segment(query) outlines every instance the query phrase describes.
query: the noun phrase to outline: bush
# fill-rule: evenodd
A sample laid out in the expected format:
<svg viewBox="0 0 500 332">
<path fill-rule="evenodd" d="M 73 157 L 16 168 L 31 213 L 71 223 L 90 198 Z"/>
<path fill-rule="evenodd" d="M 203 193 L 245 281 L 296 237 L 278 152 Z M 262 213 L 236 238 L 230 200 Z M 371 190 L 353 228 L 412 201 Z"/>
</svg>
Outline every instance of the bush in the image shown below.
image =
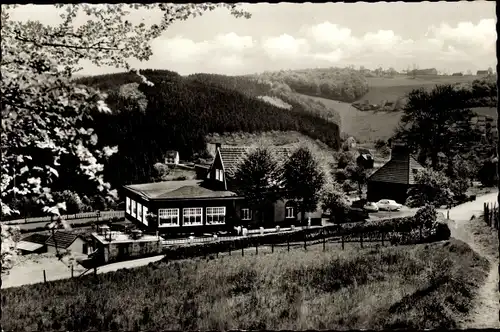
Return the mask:
<svg viewBox="0 0 500 332">
<path fill-rule="evenodd" d="M 416 213 L 414 217 L 417 223 L 418 223 L 428 228 L 432 227 L 433 223 L 435 223 L 437 219 L 437 213 L 433 205 L 427 204 L 425 206 L 419 209 Z"/>
<path fill-rule="evenodd" d="M 375 147 L 378 151 L 379 150 L 384 147 L 387 146 L 387 142 L 381 139 L 377 139 L 375 142 Z"/>
</svg>

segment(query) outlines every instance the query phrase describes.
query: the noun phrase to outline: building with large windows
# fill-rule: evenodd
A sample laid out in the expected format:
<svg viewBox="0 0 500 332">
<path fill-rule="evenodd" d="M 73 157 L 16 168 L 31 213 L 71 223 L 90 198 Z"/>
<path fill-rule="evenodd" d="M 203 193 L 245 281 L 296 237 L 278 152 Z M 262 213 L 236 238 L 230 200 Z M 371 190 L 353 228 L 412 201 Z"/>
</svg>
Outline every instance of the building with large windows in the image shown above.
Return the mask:
<svg viewBox="0 0 500 332">
<path fill-rule="evenodd" d="M 265 223 L 257 224 L 257 211 L 253 211 L 244 198 L 236 194 L 229 175 L 234 174 L 239 164 L 252 149 L 251 147 L 222 146 L 217 144 L 213 164 L 203 173 L 203 178 L 196 180 L 168 181 L 124 186 L 125 195 L 126 219 L 148 231 L 157 231 L 161 233 L 199 233 L 233 229 L 234 226 L 258 227 L 262 226 L 271 227 L 278 225 L 296 225 L 300 216 L 294 203 L 282 199 L 260 212 Z M 281 160 L 285 160 L 291 154 L 290 150 L 283 148 L 274 148 L 273 154 Z M 314 213 L 313 218 L 320 219 L 320 214 Z"/>
</svg>

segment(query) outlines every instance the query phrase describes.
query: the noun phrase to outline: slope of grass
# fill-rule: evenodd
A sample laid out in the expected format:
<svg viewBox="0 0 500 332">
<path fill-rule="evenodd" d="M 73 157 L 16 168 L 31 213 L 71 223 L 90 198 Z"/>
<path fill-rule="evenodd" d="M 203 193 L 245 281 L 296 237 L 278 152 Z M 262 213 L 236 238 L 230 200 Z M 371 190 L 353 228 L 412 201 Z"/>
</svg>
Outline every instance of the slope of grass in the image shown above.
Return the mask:
<svg viewBox="0 0 500 332">
<path fill-rule="evenodd" d="M 87 277 L 8 289 L 2 292 L 2 325 L 5 330 L 108 330 L 174 330 L 285 329 L 301 330 L 306 329 L 418 328 L 454 328 L 459 320 L 471 310 L 471 300 L 478 286 L 486 277 L 487 263 L 462 242 L 453 240 L 423 245 L 359 249 L 359 246 L 347 246 L 345 251 L 330 247 L 323 253 L 321 246 L 311 246 L 307 249 L 276 250 L 274 254 L 227 256 L 214 260 L 197 260 L 152 264 L 146 267 Z"/>
</svg>

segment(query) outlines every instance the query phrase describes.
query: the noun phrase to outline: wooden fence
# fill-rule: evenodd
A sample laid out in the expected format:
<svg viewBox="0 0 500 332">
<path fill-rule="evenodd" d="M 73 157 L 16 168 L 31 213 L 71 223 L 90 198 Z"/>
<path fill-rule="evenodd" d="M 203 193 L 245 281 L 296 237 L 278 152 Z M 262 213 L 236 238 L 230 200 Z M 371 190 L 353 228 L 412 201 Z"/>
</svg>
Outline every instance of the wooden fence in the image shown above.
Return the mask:
<svg viewBox="0 0 500 332">
<path fill-rule="evenodd" d="M 125 211 L 104 211 L 100 212 L 94 211 L 95 212 L 90 212 L 75 214 L 63 215 L 61 216 L 63 220 L 67 220 L 90 219 L 97 219 L 99 217 L 100 220 L 103 220 L 115 218 L 125 218 Z M 6 221 L 6 224 L 10 225 L 49 222 L 52 220 L 52 216 L 43 216 L 45 217 L 40 217 L 20 219 L 14 220 Z"/>
</svg>

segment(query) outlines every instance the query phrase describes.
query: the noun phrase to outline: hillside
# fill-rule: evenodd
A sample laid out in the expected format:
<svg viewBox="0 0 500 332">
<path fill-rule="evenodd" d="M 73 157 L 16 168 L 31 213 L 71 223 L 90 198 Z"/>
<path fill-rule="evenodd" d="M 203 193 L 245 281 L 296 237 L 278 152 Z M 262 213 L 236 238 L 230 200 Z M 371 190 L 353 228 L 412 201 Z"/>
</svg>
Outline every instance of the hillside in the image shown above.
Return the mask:
<svg viewBox="0 0 500 332">
<path fill-rule="evenodd" d="M 163 160 L 163 153 L 169 149 L 179 150 L 182 159 L 190 161 L 206 154 L 206 138 L 207 134 L 239 132 L 255 133 L 273 131 L 296 131 L 315 140 L 320 140 L 335 150 L 339 147 L 340 134 L 338 125 L 316 114 L 298 101 L 286 100 L 292 109 L 286 110 L 247 94 L 217 85 L 182 77 L 173 72 L 156 70 L 145 70 L 140 72 L 155 84 L 151 87 L 141 83 L 139 77 L 129 73 L 109 75 L 78 79 L 77 82 L 97 87 L 108 92 L 109 96 L 107 101 L 113 111 L 113 114 L 96 114 L 90 124 L 95 128 L 99 138 L 99 144 L 108 145 L 118 145 L 119 153 L 113 156 L 105 167 L 105 175 L 114 187 L 118 187 L 127 183 L 152 181 L 156 175 L 152 166 L 157 162 Z"/>
<path fill-rule="evenodd" d="M 273 83 L 280 83 L 286 85 L 294 92 L 306 95 L 315 96 L 347 102 L 352 102 L 360 98 L 368 92 L 368 83 L 364 75 L 357 70 L 346 68 L 335 68 L 321 68 L 267 72 L 248 76 L 261 80 Z"/>
</svg>

